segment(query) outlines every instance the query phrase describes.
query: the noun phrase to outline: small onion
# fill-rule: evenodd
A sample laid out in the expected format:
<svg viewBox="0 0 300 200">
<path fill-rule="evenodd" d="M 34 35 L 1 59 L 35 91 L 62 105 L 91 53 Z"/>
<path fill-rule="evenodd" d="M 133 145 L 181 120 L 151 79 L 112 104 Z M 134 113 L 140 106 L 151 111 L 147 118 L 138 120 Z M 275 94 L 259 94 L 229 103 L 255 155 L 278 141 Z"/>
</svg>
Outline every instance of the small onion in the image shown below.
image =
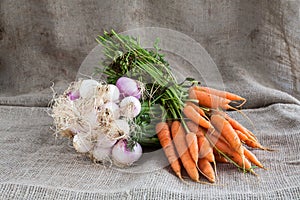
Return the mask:
<svg viewBox="0 0 300 200">
<path fill-rule="evenodd" d="M 89 140 L 83 137 L 81 137 L 77 135 L 75 135 L 73 139 L 73 145 L 76 151 L 81 153 L 85 153 L 91 150 L 93 146 L 93 145 L 92 141 Z"/>
<path fill-rule="evenodd" d="M 80 87 L 79 92 L 81 97 L 84 98 L 88 98 L 92 97 L 95 93 L 95 91 L 97 87 L 100 84 L 96 81 L 91 79 L 89 80 L 83 80 Z"/>
<path fill-rule="evenodd" d="M 110 101 L 114 102 L 119 100 L 120 94 L 118 87 L 116 87 L 116 86 L 112 84 L 108 84 L 107 87 L 108 91 L 107 89 L 107 93 L 104 98 L 106 98 L 104 99 Z"/>
<path fill-rule="evenodd" d="M 132 96 L 128 96 L 130 97 L 125 97 L 120 103 L 120 108 L 123 116 L 130 118 L 134 118 L 135 117 L 140 113 L 141 109 L 141 105 L 140 101 L 136 98 Z"/>
<path fill-rule="evenodd" d="M 98 133 L 97 136 L 97 141 L 96 145 L 97 147 L 106 148 L 112 147 L 117 141 L 118 140 L 108 138 L 105 134 L 101 133 Z"/>
<path fill-rule="evenodd" d="M 110 130 L 111 136 L 116 137 L 124 136 L 125 135 L 129 135 L 130 129 L 129 125 L 128 124 L 125 120 L 116 120 L 112 122 L 112 126 Z"/>
<path fill-rule="evenodd" d="M 109 102 L 105 104 L 100 108 L 103 109 L 108 109 L 108 110 L 112 115 L 113 119 L 118 119 L 120 116 L 120 111 L 119 107 L 116 103 L 112 102 Z"/>
<path fill-rule="evenodd" d="M 126 77 L 122 77 L 117 80 L 116 85 L 118 88 L 122 97 L 133 96 L 140 100 L 141 97 L 141 92 L 137 81 L 134 80 Z"/>
<path fill-rule="evenodd" d="M 67 95 L 71 101 L 73 101 L 79 98 L 80 96 L 80 94 L 78 90 L 77 91 L 73 91 L 68 93 Z"/>
<path fill-rule="evenodd" d="M 124 140 L 120 140 L 116 145 L 115 144 L 112 150 L 112 158 L 114 162 L 114 164 L 120 167 L 124 167 L 132 165 L 135 162 L 142 156 L 142 149 L 139 143 L 135 143 L 137 144 L 133 147 L 132 152 L 131 150 L 127 148 L 127 141 L 126 139 L 122 139 Z"/>
<path fill-rule="evenodd" d="M 92 153 L 93 157 L 96 161 L 103 161 L 110 160 L 110 157 L 112 153 L 112 148 L 104 148 L 97 146 L 96 146 L 91 153 Z"/>
</svg>

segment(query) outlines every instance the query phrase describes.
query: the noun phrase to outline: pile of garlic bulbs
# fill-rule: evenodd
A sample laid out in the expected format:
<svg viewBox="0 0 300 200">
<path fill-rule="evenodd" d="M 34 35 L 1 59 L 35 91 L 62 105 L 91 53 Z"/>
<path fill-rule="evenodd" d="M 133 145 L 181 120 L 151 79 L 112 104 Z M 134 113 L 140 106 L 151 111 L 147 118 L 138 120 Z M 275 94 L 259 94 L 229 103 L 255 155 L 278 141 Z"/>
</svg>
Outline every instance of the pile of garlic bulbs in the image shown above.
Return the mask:
<svg viewBox="0 0 300 200">
<path fill-rule="evenodd" d="M 84 80 L 80 80 L 71 84 L 67 90 L 63 94 L 56 97 L 53 100 L 51 116 L 53 117 L 55 127 L 57 132 L 72 139 L 75 150 L 80 153 L 87 153 L 96 162 L 104 162 L 109 161 L 120 167 L 129 166 L 140 158 L 142 154 L 142 148 L 137 142 L 131 150 L 126 145 L 131 133 L 134 129 L 133 118 L 137 116 L 141 110 L 141 104 L 139 100 L 141 96 L 141 91 L 138 84 L 135 80 L 126 77 L 122 77 L 117 81 L 117 85 L 102 83 L 92 79 Z"/>
</svg>

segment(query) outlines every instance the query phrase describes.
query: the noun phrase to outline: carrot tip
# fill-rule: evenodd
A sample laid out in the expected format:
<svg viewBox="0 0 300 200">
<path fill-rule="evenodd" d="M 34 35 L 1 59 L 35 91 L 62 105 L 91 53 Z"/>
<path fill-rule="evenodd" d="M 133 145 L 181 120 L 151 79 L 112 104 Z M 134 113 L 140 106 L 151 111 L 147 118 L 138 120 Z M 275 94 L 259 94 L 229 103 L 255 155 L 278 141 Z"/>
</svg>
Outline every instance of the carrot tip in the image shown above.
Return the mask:
<svg viewBox="0 0 300 200">
<path fill-rule="evenodd" d="M 248 170 L 250 171 L 250 173 L 258 177 L 259 175 L 256 173 L 255 173 L 253 169 Z"/>
<path fill-rule="evenodd" d="M 185 181 L 182 177 L 180 173 L 179 172 L 175 174 L 179 177 L 180 180 L 186 184 L 187 184 L 189 183 Z"/>
<path fill-rule="evenodd" d="M 208 179 L 210 183 L 215 183 L 215 179 L 210 179 L 212 178 Z"/>
<path fill-rule="evenodd" d="M 261 150 L 270 151 L 275 151 L 277 150 L 273 149 L 267 147 L 261 146 L 260 148 Z"/>
</svg>

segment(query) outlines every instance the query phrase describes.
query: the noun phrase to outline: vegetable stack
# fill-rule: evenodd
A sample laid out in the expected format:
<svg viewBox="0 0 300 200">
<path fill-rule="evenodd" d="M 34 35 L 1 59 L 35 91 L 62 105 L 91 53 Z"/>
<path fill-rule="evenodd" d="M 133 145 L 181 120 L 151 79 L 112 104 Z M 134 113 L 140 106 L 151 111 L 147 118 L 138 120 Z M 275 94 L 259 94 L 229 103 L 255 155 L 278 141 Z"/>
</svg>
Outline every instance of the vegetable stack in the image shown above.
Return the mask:
<svg viewBox="0 0 300 200">
<path fill-rule="evenodd" d="M 201 175 L 212 183 L 216 181 L 216 163 L 231 163 L 243 171 L 255 174 L 252 164 L 261 168 L 265 168 L 256 157 L 247 147 L 269 150 L 261 145 L 253 133 L 227 114 L 226 110 L 237 110 L 246 103 L 246 99 L 235 94 L 202 86 L 198 81 L 188 77 L 180 84 L 172 72 L 171 68 L 161 53 L 156 40 L 153 49 L 143 49 L 138 40 L 132 37 L 118 34 L 113 31 L 110 33 L 105 32 L 103 36 L 98 36 L 97 40 L 104 48 L 105 59 L 102 64 L 103 68 L 98 68 L 97 72 L 105 75 L 105 81 L 85 80 L 73 83 L 65 93 L 54 100 L 52 116 L 57 130 L 63 134 L 71 137 L 75 148 L 78 152 L 90 154 L 94 160 L 99 161 L 112 160 L 115 165 L 129 166 L 140 158 L 142 153 L 141 146 L 162 147 L 174 173 L 183 181 L 182 173 L 183 168 L 193 181 L 200 182 Z"/>
</svg>

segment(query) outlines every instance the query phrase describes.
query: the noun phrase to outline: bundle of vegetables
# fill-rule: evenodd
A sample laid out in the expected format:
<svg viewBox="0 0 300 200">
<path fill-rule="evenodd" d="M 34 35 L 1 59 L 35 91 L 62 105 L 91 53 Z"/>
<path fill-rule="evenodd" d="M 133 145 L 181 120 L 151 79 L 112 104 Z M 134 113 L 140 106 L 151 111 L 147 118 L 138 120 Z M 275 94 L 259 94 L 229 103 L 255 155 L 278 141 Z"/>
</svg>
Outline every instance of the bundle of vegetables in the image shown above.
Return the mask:
<svg viewBox="0 0 300 200">
<path fill-rule="evenodd" d="M 67 89 L 64 94 L 54 99 L 52 114 L 56 128 L 62 135 L 72 137 L 75 149 L 83 153 L 89 153 L 94 160 L 102 162 L 108 160 L 119 166 L 129 166 L 141 157 L 141 146 L 162 147 L 173 171 L 182 180 L 182 169 L 184 169 L 192 180 L 199 182 L 200 173 L 211 182 L 215 182 L 216 163 L 230 162 L 243 171 L 255 174 L 251 163 L 261 168 L 265 168 L 255 156 L 245 145 L 254 148 L 269 150 L 261 145 L 253 133 L 227 114 L 225 110 L 237 110 L 245 103 L 246 99 L 234 94 L 202 86 L 198 81 L 188 77 L 182 83 L 178 82 L 172 72 L 171 68 L 158 47 L 158 41 L 151 50 L 142 48 L 138 40 L 132 37 L 118 34 L 113 31 L 109 33 L 105 32 L 103 36 L 98 36 L 97 40 L 104 48 L 105 59 L 102 68 L 98 68 L 97 72 L 105 75 L 105 82 L 99 83 L 93 80 L 85 80 L 76 82 Z"/>
</svg>

